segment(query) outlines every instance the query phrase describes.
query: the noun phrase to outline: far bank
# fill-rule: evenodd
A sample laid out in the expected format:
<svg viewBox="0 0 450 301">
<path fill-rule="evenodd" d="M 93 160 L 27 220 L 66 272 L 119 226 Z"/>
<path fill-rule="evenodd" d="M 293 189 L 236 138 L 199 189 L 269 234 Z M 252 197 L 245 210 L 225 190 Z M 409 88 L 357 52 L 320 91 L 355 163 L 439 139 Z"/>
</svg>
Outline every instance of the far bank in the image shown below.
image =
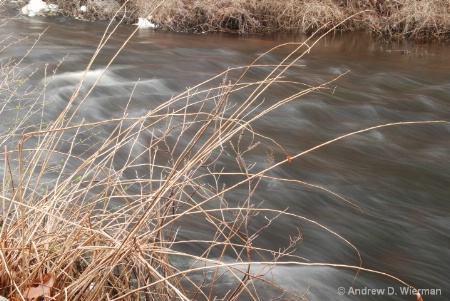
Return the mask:
<svg viewBox="0 0 450 301">
<path fill-rule="evenodd" d="M 334 27 L 338 30 L 345 31 L 361 30 L 382 36 L 395 38 L 399 37 L 417 40 L 450 40 L 450 0 L 430 0 L 426 1 L 414 0 L 369 0 L 365 1 L 351 0 L 259 0 L 238 0 L 234 1 L 222 0 L 207 0 L 203 1 L 185 0 L 75 0 L 49 0 L 45 3 L 58 5 L 61 13 L 69 17 L 93 20 L 101 19 L 122 18 L 128 23 L 136 23 L 139 18 L 146 18 L 161 29 L 182 32 L 201 32 L 220 31 L 240 33 L 255 33 L 292 32 L 309 34 L 319 29 L 326 30 Z M 30 1 L 15 1 L 21 7 Z"/>
</svg>

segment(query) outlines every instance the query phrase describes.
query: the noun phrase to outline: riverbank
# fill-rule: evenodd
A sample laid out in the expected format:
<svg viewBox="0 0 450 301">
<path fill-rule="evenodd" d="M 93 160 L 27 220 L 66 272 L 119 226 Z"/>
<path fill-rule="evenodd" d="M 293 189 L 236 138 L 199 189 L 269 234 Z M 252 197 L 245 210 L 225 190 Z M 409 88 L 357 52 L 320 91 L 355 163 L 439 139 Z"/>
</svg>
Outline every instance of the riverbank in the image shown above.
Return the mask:
<svg viewBox="0 0 450 301">
<path fill-rule="evenodd" d="M 408 0 L 396 0 L 392 1 L 376 0 L 361 1 L 353 0 L 300 0 L 296 1 L 286 0 L 277 1 L 263 0 L 259 1 L 247 0 L 230 1 L 222 0 L 195 1 L 191 0 L 167 0 L 162 2 L 158 0 L 131 0 L 126 3 L 122 0 L 90 0 L 86 1 L 76 0 L 54 0 L 46 2 L 57 4 L 64 14 L 71 17 L 89 19 L 111 19 L 118 10 L 127 23 L 134 23 L 140 18 L 147 17 L 161 29 L 185 32 L 198 32 L 223 31 L 241 33 L 294 32 L 310 34 L 320 28 L 326 30 L 335 27 L 339 30 L 348 31 L 361 30 L 371 32 L 376 35 L 381 35 L 395 38 L 399 37 L 420 40 L 450 40 L 450 2 L 446 0 L 432 0 L 428 1 Z"/>
</svg>

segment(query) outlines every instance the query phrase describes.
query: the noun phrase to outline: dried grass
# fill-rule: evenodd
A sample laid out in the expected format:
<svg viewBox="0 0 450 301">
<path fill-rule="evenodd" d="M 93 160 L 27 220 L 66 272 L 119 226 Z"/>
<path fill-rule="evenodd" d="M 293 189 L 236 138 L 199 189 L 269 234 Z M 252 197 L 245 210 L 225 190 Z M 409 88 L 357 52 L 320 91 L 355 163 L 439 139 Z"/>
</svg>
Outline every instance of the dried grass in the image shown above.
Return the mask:
<svg viewBox="0 0 450 301">
<path fill-rule="evenodd" d="M 0 294 L 10 297 L 25 291 L 33 279 L 41 277 L 45 273 L 53 273 L 58 278 L 53 293 L 55 300 L 204 300 L 223 299 L 266 300 L 267 296 L 260 296 L 257 284 L 261 284 L 275 292 L 279 298 L 302 300 L 306 295 L 284 290 L 265 275 L 279 264 L 334 266 L 381 274 L 406 284 L 396 277 L 379 272 L 363 269 L 358 249 L 336 232 L 302 216 L 282 211 L 259 208 L 252 198 L 261 181 L 270 170 L 325 145 L 372 128 L 350 133 L 297 154 L 287 154 L 285 159 L 275 161 L 274 156 L 262 157 L 260 162 L 248 161 L 252 153 L 264 146 L 285 152 L 275 140 L 260 135 L 252 129 L 252 123 L 272 111 L 313 91 L 327 88 L 335 79 L 316 87 L 285 81 L 283 77 L 289 70 L 297 68 L 298 62 L 315 45 L 311 38 L 304 43 L 287 43 L 270 50 L 248 66 L 230 69 L 166 101 L 142 116 L 132 118 L 128 116 L 128 103 L 122 117 L 91 123 L 77 121 L 76 114 L 84 104 L 90 101 L 90 94 L 95 88 L 95 83 L 86 95 L 79 96 L 80 87 L 86 84 L 83 77 L 64 111 L 51 122 L 30 127 L 27 123 L 29 114 L 43 114 L 40 110 L 29 109 L 23 120 L 13 120 L 11 129 L 1 135 L 0 161 L 3 172 L 1 192 Z M 258 237 L 281 215 L 311 223 L 341 239 L 351 247 L 358 259 L 354 266 L 305 262 L 293 253 L 302 238 L 299 231 L 291 235 L 288 245 L 267 249 L 257 246 Z M 5 108 L 13 108 L 24 99 L 28 90 L 14 89 L 16 81 L 26 83 L 27 74 L 19 62 L 10 62 L 9 69 L 2 68 L 3 103 Z M 284 84 L 297 85 L 297 92 L 271 104 L 263 103 L 267 92 Z M 203 226 L 200 237 L 179 237 L 185 221 L 195 219 Z M 263 62 L 265 55 L 281 48 L 291 53 L 276 65 L 268 65 Z M 99 143 L 93 143 L 88 139 L 104 125 L 114 129 L 110 135 L 103 136 Z M 234 156 L 235 162 L 229 174 L 221 171 L 220 158 Z M 115 29 L 108 28 L 87 70 L 97 57 Z M 34 94 L 29 108 L 42 108 L 43 97 Z M 226 279 L 233 279 L 233 289 L 225 293 L 218 290 Z M 352 205 L 350 201 L 324 188 L 299 182 L 330 193 Z M 232 191 L 246 192 L 239 201 L 233 200 Z M 228 186 L 223 186 L 221 180 L 225 175 L 235 180 Z M 263 214 L 263 225 L 252 225 Z M 255 69 L 260 77 L 248 76 Z M 199 252 L 190 251 L 194 245 L 200 248 Z M 184 266 L 172 262 L 185 262 Z"/>
<path fill-rule="evenodd" d="M 358 1 L 354 0 L 342 1 L 335 0 L 293 1 L 286 0 L 280 1 L 274 1 L 264 0 L 260 1 L 248 0 L 231 1 L 221 0 L 202 1 L 182 0 L 167 0 L 152 16 L 152 20 L 162 28 L 177 31 L 232 31 L 242 33 L 246 33 L 284 31 L 310 33 L 319 28 L 326 30 L 332 28 L 358 30 L 364 30 L 388 36 L 399 36 L 417 39 L 448 39 L 450 35 L 450 2 L 445 0 L 432 0 L 428 1 L 408 0 L 386 1 L 377 0 L 369 1 Z M 134 0 L 130 2 L 134 16 L 145 17 L 157 1 Z M 357 16 L 343 23 L 348 17 Z"/>
<path fill-rule="evenodd" d="M 450 38 L 450 2 L 438 0 L 422 1 L 405 0 L 403 1 L 398 1 L 398 6 L 391 9 L 391 13 L 386 17 L 386 21 L 380 24 L 380 30 L 390 35 L 398 35 L 418 39 L 425 39 L 429 40 L 433 39 L 446 38 Z"/>
<path fill-rule="evenodd" d="M 120 9 L 121 7 L 120 1 L 112 0 L 73 0 L 69 1 L 63 0 L 55 0 L 52 2 L 55 2 L 65 15 L 66 15 L 78 18 L 94 20 L 108 20 L 114 17 Z M 79 9 L 83 6 L 87 7 L 85 12 L 82 11 Z"/>
<path fill-rule="evenodd" d="M 355 0 L 283 0 L 279 1 L 265 0 L 209 0 L 205 1 L 189 0 L 78 0 L 49 0 L 50 2 L 57 3 L 65 15 L 89 20 L 118 18 L 124 20 L 128 23 L 135 23 L 138 18 L 148 17 L 161 29 L 185 32 L 197 32 L 220 31 L 243 33 L 289 32 L 310 34 L 321 28 L 323 32 L 332 28 L 339 30 L 361 30 L 388 37 L 404 37 L 419 40 L 450 40 L 450 2 L 446 0 L 431 0 L 427 1 L 413 0 L 396 0 L 392 1 L 378 0 L 363 1 Z M 80 10 L 82 5 L 88 9 L 84 12 Z"/>
<path fill-rule="evenodd" d="M 152 20 L 162 28 L 178 31 L 195 31 L 199 32 L 210 31 L 230 31 L 242 33 L 271 32 L 279 30 L 301 32 L 311 32 L 321 28 L 325 30 L 333 27 L 345 18 L 338 6 L 332 0 L 318 1 L 290 1 L 286 0 L 277 2 L 265 0 L 261 1 L 248 0 L 230 1 L 217 0 L 213 1 L 170 0 L 164 2 L 161 6 L 152 16 Z M 136 0 L 131 2 L 135 14 L 140 17 L 149 16 L 148 11 L 157 1 Z"/>
<path fill-rule="evenodd" d="M 250 271 L 251 261 L 265 262 L 264 266 L 270 267 L 282 257 L 289 255 L 301 239 L 300 235 L 293 237 L 283 251 L 259 248 L 255 243 L 257 238 L 280 212 L 273 212 L 266 225 L 256 228 L 251 225 L 259 212 L 252 200 L 252 196 L 265 172 L 273 168 L 268 165 L 255 171 L 254 162 L 248 163 L 246 157 L 259 146 L 258 142 L 248 145 L 242 135 L 253 136 L 251 122 L 264 115 L 255 111 L 262 100 L 261 96 L 273 83 L 282 82 L 281 77 L 309 49 L 303 45 L 288 44 L 280 47 L 293 48 L 290 64 L 284 61 L 274 66 L 258 64 L 259 60 L 249 66 L 229 70 L 169 100 L 140 117 L 128 118 L 126 109 L 123 117 L 94 123 L 77 122 L 75 117 L 81 106 L 88 101 L 90 92 L 82 97 L 77 93 L 85 83 L 83 78 L 62 114 L 51 122 L 30 127 L 27 123 L 29 117 L 43 112 L 33 109 L 19 120 L 12 120 L 12 126 L 3 135 L 1 150 L 3 177 L 1 192 L 1 217 L 0 276 L 1 295 L 20 300 L 35 278 L 42 278 L 43 273 L 53 273 L 57 278 L 52 295 L 57 300 L 181 300 L 223 298 L 235 300 L 244 295 L 253 300 L 258 298 L 253 283 L 259 281 L 280 290 L 263 276 L 271 269 Z M 4 114 L 17 110 L 25 97 L 30 97 L 30 108 L 42 108 L 38 91 L 11 87 L 27 85 L 27 69 L 20 69 L 21 62 L 11 62 L 3 68 Z M 237 161 L 232 175 L 238 180 L 231 188 L 220 185 L 221 172 L 215 171 L 217 159 L 231 154 L 225 152 L 225 145 L 232 143 Z M 207 237 L 180 239 L 177 234 L 185 219 L 194 217 L 204 221 Z M 309 87 L 299 84 L 299 92 L 267 108 L 265 113 L 308 92 L 326 87 Z M 89 139 L 101 124 L 115 129 L 97 143 L 91 143 Z M 235 288 L 224 296 L 217 290 L 226 274 L 234 278 Z M 247 185 L 247 195 L 238 203 L 228 199 L 230 192 Z M 247 80 L 246 72 L 251 69 L 266 70 L 260 79 Z M 239 104 L 229 101 L 238 93 L 247 93 L 247 99 Z M 114 28 L 105 34 L 92 61 L 96 59 Z M 205 245 L 201 253 L 182 251 L 194 244 Z M 186 268 L 171 264 L 172 260 L 192 263 Z M 296 293 L 281 290 L 281 294 L 295 298 L 303 298 Z"/>
</svg>

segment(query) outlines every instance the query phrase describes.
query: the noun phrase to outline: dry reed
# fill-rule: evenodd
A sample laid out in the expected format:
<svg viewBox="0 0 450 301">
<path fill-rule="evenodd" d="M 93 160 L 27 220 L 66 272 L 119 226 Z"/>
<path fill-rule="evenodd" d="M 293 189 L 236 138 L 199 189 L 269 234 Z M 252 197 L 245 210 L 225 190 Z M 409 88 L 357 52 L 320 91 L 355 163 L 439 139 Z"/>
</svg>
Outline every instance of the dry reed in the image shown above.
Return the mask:
<svg viewBox="0 0 450 301">
<path fill-rule="evenodd" d="M 187 32 L 197 32 L 220 31 L 243 33 L 289 32 L 310 34 L 319 29 L 325 31 L 332 28 L 342 31 L 350 31 L 359 30 L 386 37 L 395 38 L 408 38 L 418 40 L 448 40 L 450 36 L 450 2 L 446 0 L 430 0 L 426 1 L 412 0 L 398 0 L 394 1 L 374 0 L 367 1 L 351 0 L 283 0 L 279 1 L 265 0 L 239 0 L 235 1 L 219 0 L 196 1 L 192 0 L 81 0 L 48 0 L 58 5 L 64 15 L 77 18 L 91 20 L 120 18 L 129 23 L 135 23 L 138 18 L 150 18 L 160 29 Z M 154 10 L 157 5 L 159 9 Z M 84 6 L 85 10 L 80 9 Z"/>
<path fill-rule="evenodd" d="M 183 0 L 72 0 L 48 0 L 58 5 L 64 15 L 77 18 L 91 20 L 120 18 L 129 23 L 135 23 L 138 18 L 150 18 L 160 29 L 187 32 L 197 32 L 220 31 L 243 33 L 291 32 L 311 34 L 318 29 L 325 31 L 332 28 L 342 31 L 350 31 L 359 30 L 386 37 L 395 38 L 408 38 L 418 40 L 448 40 L 450 36 L 450 2 L 446 0 L 431 0 L 427 1 L 411 0 L 398 0 L 394 1 L 374 0 L 367 1 L 351 0 L 283 0 L 279 1 L 265 0 L 256 1 L 252 0 L 209 0 L 205 1 Z M 154 10 L 157 5 L 159 9 Z"/>
<path fill-rule="evenodd" d="M 51 272 L 58 278 L 52 294 L 55 300 L 211 300 L 215 298 L 226 300 L 266 300 L 266 296 L 260 296 L 257 287 L 258 282 L 286 299 L 304 300 L 306 295 L 288 291 L 266 276 L 274 266 L 281 264 L 304 265 L 325 265 L 306 262 L 292 253 L 302 238 L 300 233 L 295 233 L 288 244 L 272 250 L 259 247 L 256 240 L 278 216 L 289 216 L 312 223 L 347 243 L 354 250 L 357 260 L 354 266 L 330 264 L 326 265 L 377 273 L 363 268 L 358 249 L 337 233 L 311 220 L 288 212 L 259 208 L 252 197 L 260 182 L 273 169 L 322 146 L 369 129 L 351 133 L 297 154 L 287 154 L 284 160 L 275 161 L 274 156 L 263 157 L 260 162 L 249 162 L 249 155 L 264 144 L 285 153 L 281 146 L 271 139 L 260 135 L 253 130 L 252 123 L 272 111 L 313 91 L 326 88 L 335 80 L 313 87 L 299 83 L 285 82 L 283 77 L 316 44 L 312 38 L 303 43 L 286 43 L 266 52 L 248 66 L 230 69 L 184 92 L 149 110 L 147 114 L 134 118 L 128 117 L 126 109 L 122 117 L 93 123 L 77 122 L 75 116 L 81 107 L 90 100 L 90 92 L 83 96 L 79 94 L 81 86 L 86 84 L 82 78 L 66 108 L 55 120 L 32 127 L 26 123 L 30 114 L 41 114 L 37 109 L 43 98 L 36 96 L 21 120 L 11 120 L 13 126 L 3 133 L 0 156 L 3 175 L 1 193 L 0 287 L 2 296 L 20 298 L 32 280 Z M 19 62 L 11 62 L 2 69 L 3 115 L 19 105 L 30 90 L 17 88 L 25 83 L 28 76 Z M 271 104 L 264 104 L 263 98 L 274 85 L 297 84 L 298 91 Z M 184 223 L 195 218 L 203 228 L 199 237 L 180 236 Z M 291 53 L 276 65 L 263 64 L 266 55 L 281 48 Z M 109 136 L 105 136 L 96 143 L 91 143 L 88 138 L 105 124 L 114 129 Z M 221 171 L 219 161 L 224 157 L 235 157 L 235 166 L 230 166 L 231 174 Z M 109 26 L 88 68 L 98 56 L 115 29 Z M 220 292 L 223 279 L 231 279 L 234 286 L 226 292 Z M 263 225 L 252 226 L 259 213 L 267 216 Z M 247 192 L 237 202 L 232 194 L 236 189 Z M 220 179 L 230 175 L 235 182 L 225 187 Z M 256 68 L 261 78 L 247 76 Z M 313 186 L 331 193 L 352 205 L 349 201 L 322 187 Z M 195 244 L 200 251 L 189 251 Z M 403 283 L 400 279 L 381 273 Z"/>
</svg>

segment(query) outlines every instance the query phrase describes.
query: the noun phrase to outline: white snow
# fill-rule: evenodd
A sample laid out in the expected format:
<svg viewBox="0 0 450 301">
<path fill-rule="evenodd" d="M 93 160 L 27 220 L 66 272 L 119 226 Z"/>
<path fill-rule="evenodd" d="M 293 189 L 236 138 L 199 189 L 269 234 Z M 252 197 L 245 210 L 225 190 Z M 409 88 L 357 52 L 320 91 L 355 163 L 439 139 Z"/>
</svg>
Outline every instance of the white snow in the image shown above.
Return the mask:
<svg viewBox="0 0 450 301">
<path fill-rule="evenodd" d="M 157 25 L 151 22 L 151 16 L 147 18 L 138 18 L 138 23 L 132 24 L 135 25 L 136 25 L 141 28 L 156 28 L 157 26 Z"/>
<path fill-rule="evenodd" d="M 49 12 L 54 12 L 58 10 L 58 6 L 54 4 L 51 4 L 47 5 L 44 1 L 40 0 L 30 0 L 29 4 L 25 5 L 22 9 L 22 13 L 31 17 L 32 16 Z"/>
</svg>

